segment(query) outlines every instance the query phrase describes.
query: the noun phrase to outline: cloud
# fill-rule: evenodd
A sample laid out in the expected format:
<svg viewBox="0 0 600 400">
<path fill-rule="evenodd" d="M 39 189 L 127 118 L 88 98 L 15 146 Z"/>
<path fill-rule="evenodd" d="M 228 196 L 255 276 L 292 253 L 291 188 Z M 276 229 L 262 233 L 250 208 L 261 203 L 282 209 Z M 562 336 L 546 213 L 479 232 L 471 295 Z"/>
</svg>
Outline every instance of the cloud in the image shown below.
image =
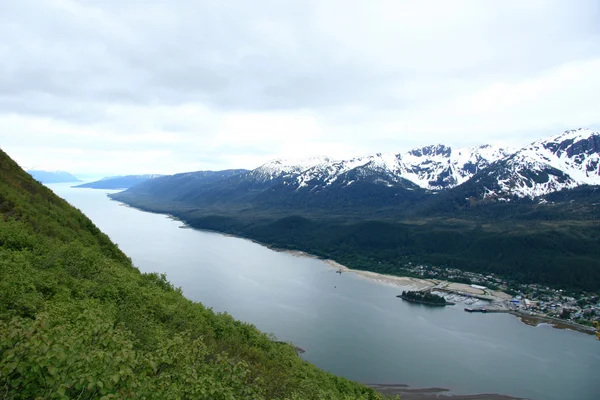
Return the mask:
<svg viewBox="0 0 600 400">
<path fill-rule="evenodd" d="M 129 2 L 81 2 L 70 0 L 0 2 L 0 145 L 23 164 L 65 168 L 74 172 L 128 173 L 133 172 L 176 172 L 191 168 L 251 167 L 277 156 L 327 154 L 340 157 L 379 151 L 399 151 L 419 145 L 440 142 L 460 146 L 491 142 L 521 144 L 568 128 L 600 125 L 595 110 L 600 109 L 598 69 L 600 62 L 600 5 L 595 1 L 512 1 L 498 2 L 462 1 L 316 1 Z"/>
</svg>

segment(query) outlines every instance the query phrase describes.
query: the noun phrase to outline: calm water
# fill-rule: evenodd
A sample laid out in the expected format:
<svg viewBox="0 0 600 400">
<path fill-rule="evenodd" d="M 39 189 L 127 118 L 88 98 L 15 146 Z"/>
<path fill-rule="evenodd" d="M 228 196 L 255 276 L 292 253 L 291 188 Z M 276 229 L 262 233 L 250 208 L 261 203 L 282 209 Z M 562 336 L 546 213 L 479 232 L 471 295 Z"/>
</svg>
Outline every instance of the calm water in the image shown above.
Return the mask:
<svg viewBox="0 0 600 400">
<path fill-rule="evenodd" d="M 385 383 L 403 383 L 417 387 L 444 387 L 458 393 L 499 393 L 536 399 L 600 399 L 600 343 L 591 336 L 566 330 L 558 330 L 546 325 L 530 327 L 508 314 L 485 315 L 464 313 L 461 305 L 439 309 L 406 303 L 396 298 L 400 288 L 374 282 L 349 273 L 339 275 L 321 261 L 273 251 L 250 241 L 217 234 L 180 228 L 181 223 L 162 215 L 147 213 L 123 206 L 107 198 L 106 191 L 87 189 L 72 189 L 65 185 L 50 185 L 52 189 L 86 214 L 126 252 L 142 272 L 165 272 L 171 282 L 180 287 L 188 298 L 201 302 L 217 311 L 226 311 L 238 319 L 252 323 L 265 332 L 272 332 L 281 340 L 290 341 L 307 351 L 303 357 L 326 370 L 362 382 Z"/>
</svg>

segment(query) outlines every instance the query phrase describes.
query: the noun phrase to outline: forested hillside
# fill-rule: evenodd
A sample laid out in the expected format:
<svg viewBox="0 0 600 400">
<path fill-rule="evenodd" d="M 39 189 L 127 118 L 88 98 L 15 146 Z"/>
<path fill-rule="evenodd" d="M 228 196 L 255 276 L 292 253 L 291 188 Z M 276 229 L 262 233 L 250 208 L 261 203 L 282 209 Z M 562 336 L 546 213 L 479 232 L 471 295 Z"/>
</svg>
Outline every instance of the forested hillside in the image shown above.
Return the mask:
<svg viewBox="0 0 600 400">
<path fill-rule="evenodd" d="M 176 214 L 195 228 L 213 230 L 250 238 L 278 248 L 300 250 L 325 258 L 331 258 L 351 268 L 395 275 L 405 275 L 407 263 L 420 263 L 484 273 L 494 273 L 516 282 L 537 283 L 577 290 L 596 292 L 600 286 L 600 229 L 593 222 L 560 220 L 556 221 L 509 220 L 499 221 L 493 225 L 465 219 L 423 218 L 402 221 L 370 220 L 353 221 L 342 218 L 315 218 L 296 215 L 280 218 L 250 218 L 238 214 L 231 216 L 202 215 L 198 212 L 184 212 Z"/>
<path fill-rule="evenodd" d="M 191 177 L 202 172 L 166 176 L 110 196 L 115 199 L 149 211 L 174 214 L 194 227 L 235 234 L 278 247 L 302 250 L 317 255 L 334 259 L 350 267 L 391 274 L 406 274 L 408 263 L 419 263 L 485 273 L 496 273 L 505 279 L 519 283 L 539 283 L 562 288 L 600 292 L 600 133 L 584 129 L 577 129 L 534 142 L 514 153 L 488 146 L 454 151 L 446 146 L 427 146 L 402 154 L 379 154 L 340 161 L 323 158 L 304 160 L 297 165 L 290 161 L 274 160 L 255 169 L 208 182 Z"/>
<path fill-rule="evenodd" d="M 380 399 L 372 389 L 322 371 L 299 358 L 291 345 L 278 343 L 252 326 L 188 300 L 161 275 L 140 273 L 126 256 L 86 217 L 21 170 L 6 154 L 0 151 L 0 395 L 5 399 L 62 398 L 91 399 L 95 398 L 220 399 Z"/>
<path fill-rule="evenodd" d="M 509 202 L 470 202 L 466 199 L 471 188 L 466 184 L 409 207 L 333 207 L 325 209 L 290 206 L 266 208 L 251 205 L 239 206 L 206 206 L 182 203 L 153 201 L 153 196 L 142 196 L 128 191 L 111 195 L 116 199 L 149 211 L 174 214 L 195 228 L 219 231 L 253 239 L 265 244 L 281 248 L 301 250 L 319 256 L 333 259 L 352 268 L 390 274 L 404 275 L 407 263 L 422 263 L 485 273 L 496 273 L 505 278 L 524 283 L 540 283 L 563 288 L 596 292 L 600 289 L 600 220 L 600 192 L 597 187 L 585 187 L 549 194 L 539 201 L 524 199 Z"/>
</svg>

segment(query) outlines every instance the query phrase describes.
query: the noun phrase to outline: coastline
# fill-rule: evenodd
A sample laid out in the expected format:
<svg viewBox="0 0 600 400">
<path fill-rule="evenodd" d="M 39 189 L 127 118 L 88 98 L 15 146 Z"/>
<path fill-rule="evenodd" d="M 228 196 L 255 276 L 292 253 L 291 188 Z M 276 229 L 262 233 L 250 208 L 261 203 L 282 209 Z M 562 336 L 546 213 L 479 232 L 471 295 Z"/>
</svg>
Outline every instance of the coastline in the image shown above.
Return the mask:
<svg viewBox="0 0 600 400">
<path fill-rule="evenodd" d="M 331 259 L 325 259 L 300 250 L 291 250 L 279 248 L 250 238 L 214 230 L 194 228 L 175 215 L 163 212 L 154 211 L 131 205 L 107 195 L 111 201 L 115 201 L 121 205 L 144 212 L 163 215 L 172 220 L 182 224 L 179 228 L 197 230 L 247 240 L 277 252 L 285 253 L 297 257 L 304 257 L 316 259 L 322 261 L 330 268 L 346 273 L 352 273 L 364 279 L 372 280 L 379 283 L 413 290 L 432 289 L 437 288 L 441 291 L 459 293 L 463 295 L 476 296 L 485 294 L 482 290 L 473 288 L 469 285 L 434 279 L 425 279 L 402 276 L 388 275 L 369 271 L 352 269 Z M 562 320 L 547 316 L 527 314 L 519 311 L 507 309 L 503 312 L 509 313 L 518 318 L 524 324 L 535 327 L 543 323 L 549 324 L 556 329 L 566 329 L 591 335 L 595 335 L 595 330 L 590 327 L 572 322 Z M 490 301 L 499 302 L 511 299 L 513 297 L 501 291 L 488 290 Z"/>
<path fill-rule="evenodd" d="M 408 385 L 402 384 L 379 384 L 367 383 L 366 386 L 373 388 L 378 392 L 385 395 L 390 396 L 400 395 L 403 400 L 490 400 L 529 400 L 523 398 L 494 393 L 462 394 L 452 394 L 449 389 L 436 387 L 426 388 L 413 388 Z"/>
<path fill-rule="evenodd" d="M 332 269 L 342 271 L 342 273 L 352 273 L 364 279 L 372 280 L 382 284 L 392 285 L 401 288 L 407 288 L 415 290 L 430 289 L 440 288 L 442 292 L 450 289 L 456 291 L 463 291 L 467 294 L 474 295 L 481 295 L 482 291 L 468 287 L 469 285 L 440 280 L 418 278 L 387 275 L 369 271 L 359 270 L 352 269 L 333 260 L 321 258 L 302 251 L 281 249 L 270 246 L 266 246 L 272 250 L 289 254 L 296 257 L 305 257 L 317 259 L 322 261 Z M 594 335 L 595 331 L 593 328 L 572 322 L 546 316 L 528 314 L 515 310 L 507 309 L 501 312 L 510 314 L 518 318 L 524 324 L 535 327 L 541 324 L 548 324 L 557 329 L 564 329 Z M 488 290 L 496 302 L 508 300 L 513 297 L 503 292 Z M 249 239 L 255 243 L 263 245 L 262 243 Z"/>
<path fill-rule="evenodd" d="M 572 322 L 551 317 L 547 316 L 535 315 L 527 314 L 522 312 L 516 311 L 511 311 L 510 314 L 514 315 L 520 319 L 522 323 L 532 326 L 537 326 L 541 324 L 547 324 L 551 325 L 554 329 L 562 329 L 571 330 L 592 335 L 595 335 L 595 328 L 579 324 Z"/>
<path fill-rule="evenodd" d="M 367 271 L 351 269 L 350 268 L 330 259 L 324 259 L 323 262 L 333 269 L 340 270 L 347 273 L 352 273 L 366 279 L 373 280 L 381 283 L 405 288 L 407 287 L 418 290 L 437 286 L 442 281 L 421 279 L 417 278 L 388 275 Z M 301 252 L 289 251 L 283 250 L 286 252 L 299 256 L 304 256 L 308 253 Z M 313 256 L 309 255 L 307 256 L 318 258 Z"/>
</svg>

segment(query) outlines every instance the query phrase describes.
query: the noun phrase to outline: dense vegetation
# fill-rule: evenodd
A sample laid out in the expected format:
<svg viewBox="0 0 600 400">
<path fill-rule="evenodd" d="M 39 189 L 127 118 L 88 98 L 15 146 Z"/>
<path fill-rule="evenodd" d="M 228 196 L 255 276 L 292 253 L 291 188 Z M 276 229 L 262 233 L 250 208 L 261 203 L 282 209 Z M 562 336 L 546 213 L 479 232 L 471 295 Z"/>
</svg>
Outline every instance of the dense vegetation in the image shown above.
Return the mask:
<svg viewBox="0 0 600 400">
<path fill-rule="evenodd" d="M 444 305 L 448 304 L 444 297 L 427 291 L 403 291 L 399 297 L 408 301 L 416 302 L 420 303 L 436 305 L 444 306 Z"/>
<path fill-rule="evenodd" d="M 243 187 L 241 178 L 233 176 L 220 183 L 195 184 L 189 180 L 176 183 L 168 177 L 161 178 L 169 187 L 156 180 L 112 196 L 117 199 L 149 211 L 174 214 L 195 228 L 215 230 L 253 239 L 279 248 L 300 250 L 335 260 L 352 268 L 404 276 L 408 263 L 421 263 L 482 273 L 495 273 L 509 280 L 524 283 L 540 283 L 556 287 L 597 292 L 600 288 L 600 187 L 584 187 L 545 196 L 542 200 L 515 199 L 510 203 L 476 201 L 480 187 L 469 183 L 439 194 L 367 184 L 352 184 L 352 192 L 331 190 L 312 197 L 305 193 L 290 194 L 284 183 L 263 187 Z"/>
<path fill-rule="evenodd" d="M 291 345 L 278 343 L 252 326 L 188 300 L 162 276 L 155 274 L 141 274 L 124 254 L 84 215 L 35 181 L 0 150 L 0 397 L 7 399 L 91 398 L 222 399 L 376 399 L 380 397 L 372 389 L 322 371 L 299 358 Z"/>
<path fill-rule="evenodd" d="M 572 214 L 562 219 L 563 206 L 553 215 L 552 205 L 531 207 L 523 205 L 508 209 L 499 205 L 481 206 L 471 210 L 459 210 L 451 214 L 411 215 L 394 218 L 387 215 L 366 217 L 352 214 L 343 215 L 311 213 L 286 215 L 276 210 L 269 212 L 254 209 L 232 210 L 197 209 L 176 205 L 163 205 L 127 198 L 128 203 L 146 210 L 174 214 L 195 228 L 218 231 L 249 238 L 278 248 L 304 251 L 321 257 L 333 259 L 351 268 L 395 275 L 407 275 L 406 265 L 419 263 L 483 273 L 495 273 L 507 279 L 524 283 L 539 283 L 557 287 L 595 292 L 600 291 L 600 226 L 595 219 L 574 218 Z M 584 207 L 571 204 L 575 212 Z M 581 211 L 581 215 L 588 218 L 591 214 Z"/>
</svg>

